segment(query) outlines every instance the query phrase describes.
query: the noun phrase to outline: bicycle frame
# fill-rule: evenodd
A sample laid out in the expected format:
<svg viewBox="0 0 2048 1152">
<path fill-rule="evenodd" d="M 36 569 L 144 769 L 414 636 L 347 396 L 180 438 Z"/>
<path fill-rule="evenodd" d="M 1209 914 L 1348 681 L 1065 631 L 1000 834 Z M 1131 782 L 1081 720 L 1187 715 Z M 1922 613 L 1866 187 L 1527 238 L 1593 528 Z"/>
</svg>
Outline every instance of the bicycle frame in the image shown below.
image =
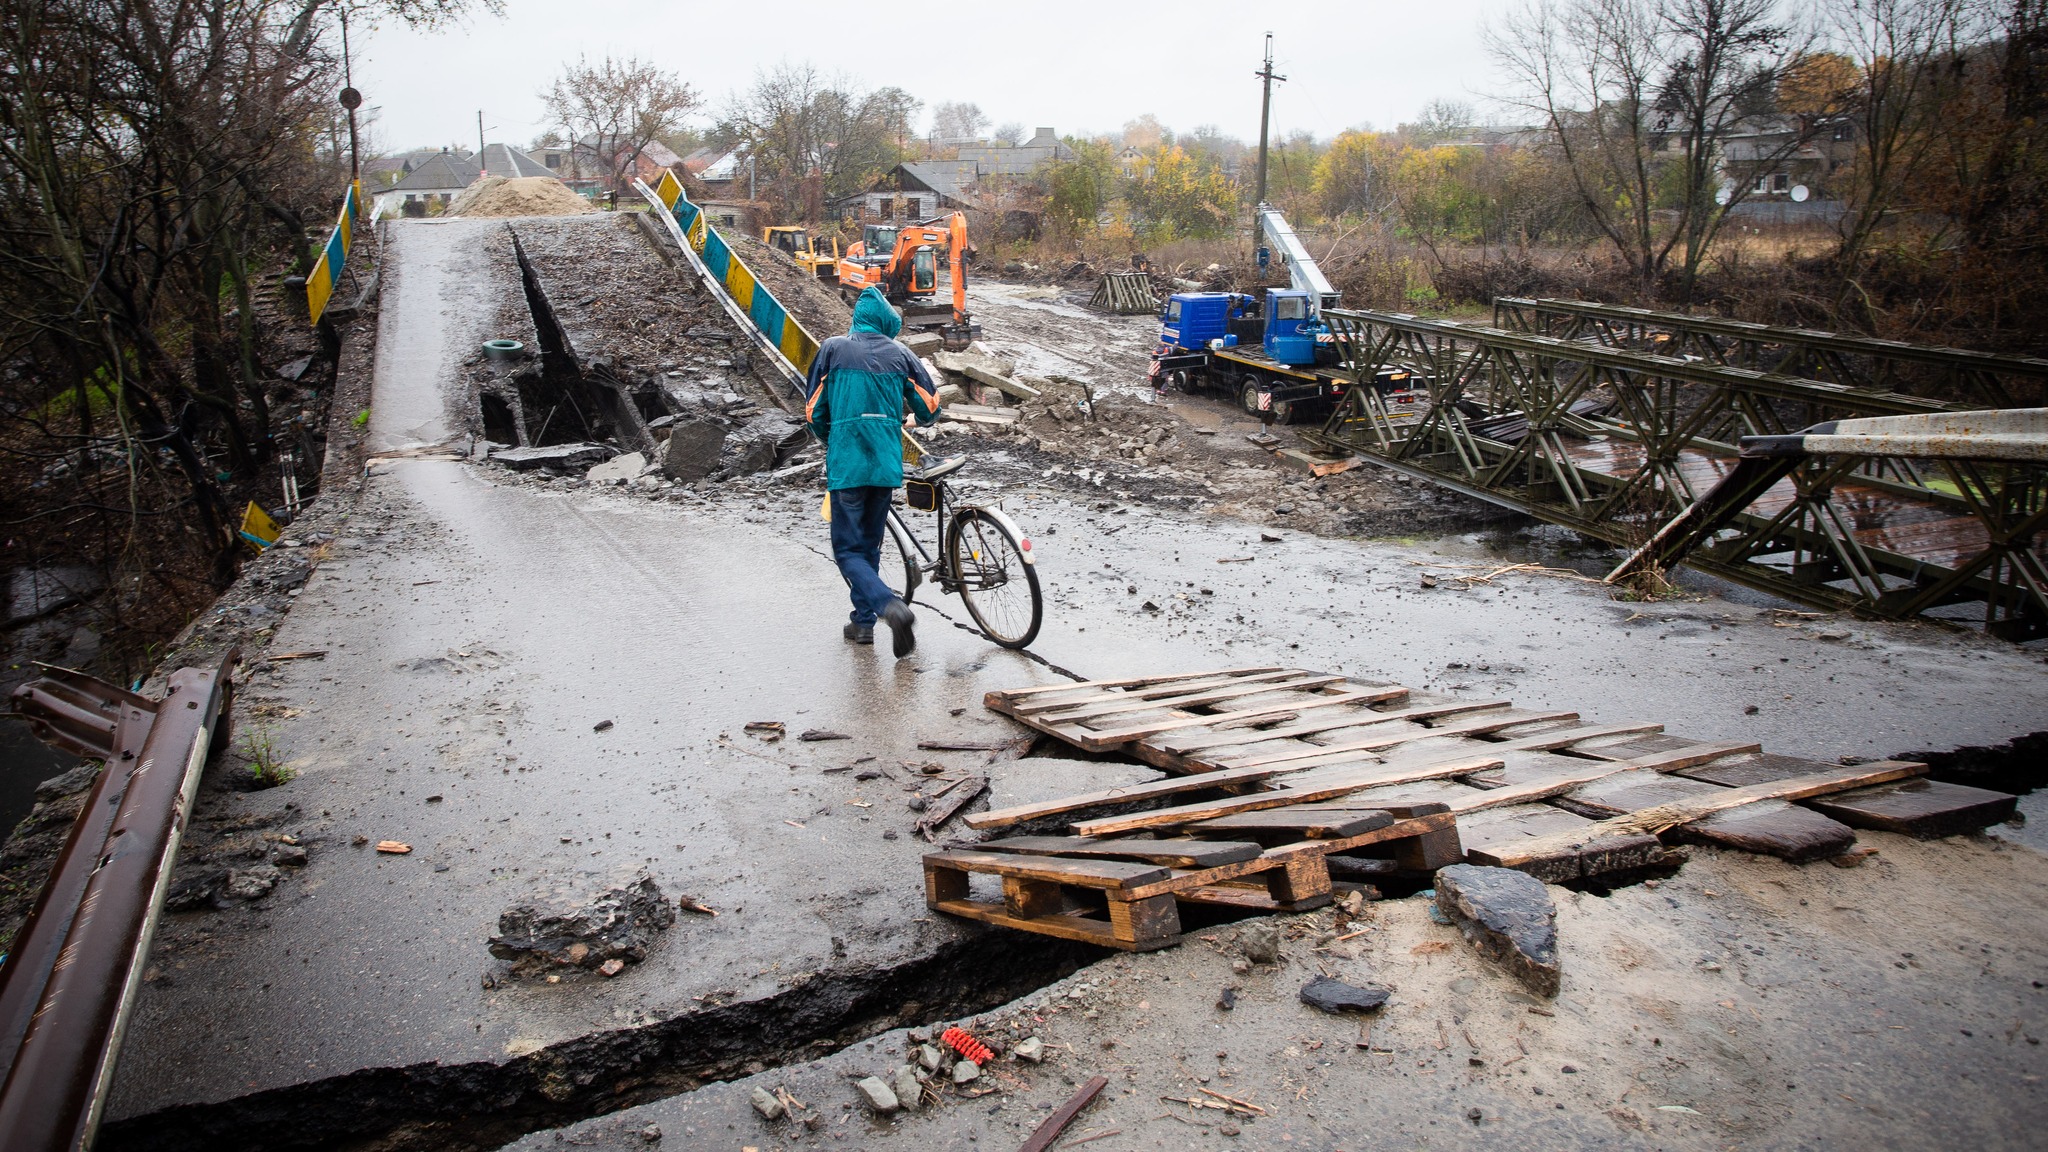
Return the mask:
<svg viewBox="0 0 2048 1152">
<path fill-rule="evenodd" d="M 931 482 L 936 490 L 936 554 L 926 548 L 903 514 L 904 509 L 892 503 L 888 514 L 887 525 L 896 542 L 900 554 L 906 558 L 916 555 L 917 559 L 908 578 L 909 586 L 904 590 L 906 600 L 923 584 L 927 575 L 935 578 L 941 591 L 950 594 L 959 592 L 959 580 L 945 560 L 948 512 L 954 507 L 949 484 L 942 477 Z M 1020 528 L 998 507 L 975 504 L 965 505 L 997 520 L 1019 539 L 1025 538 Z M 1023 564 L 1035 565 L 1035 556 L 1027 550 L 1023 555 Z"/>
</svg>

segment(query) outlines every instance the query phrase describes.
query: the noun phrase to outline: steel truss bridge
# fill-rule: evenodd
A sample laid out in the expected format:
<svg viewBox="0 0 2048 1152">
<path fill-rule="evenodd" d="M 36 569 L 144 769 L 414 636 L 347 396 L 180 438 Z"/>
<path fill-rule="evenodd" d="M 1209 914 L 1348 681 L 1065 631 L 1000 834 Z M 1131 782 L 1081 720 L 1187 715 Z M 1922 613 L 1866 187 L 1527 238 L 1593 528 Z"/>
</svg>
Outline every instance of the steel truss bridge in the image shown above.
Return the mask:
<svg viewBox="0 0 2048 1152">
<path fill-rule="evenodd" d="M 2048 518 L 2048 490 L 2040 463 L 1812 453 L 1748 469 L 1715 492 L 1738 466 L 1742 437 L 1786 436 L 1831 420 L 1984 409 L 2048 390 L 2048 362 L 1574 302 L 1502 300 L 1494 328 L 1387 313 L 1325 309 L 1341 358 L 1366 382 L 1382 367 L 1406 368 L 1426 384 L 1415 398 L 1355 385 L 1311 439 L 1635 552 L 1616 576 L 1650 564 L 1680 564 L 1801 603 L 1878 617 L 1903 618 L 1954 605 L 1972 605 L 1990 632 L 2017 641 L 2048 635 L 2048 571 L 2039 534 Z M 1953 404 L 1914 394 L 1944 390 L 1975 400 Z M 1697 509 L 1711 492 L 1715 513 L 1703 518 Z"/>
</svg>

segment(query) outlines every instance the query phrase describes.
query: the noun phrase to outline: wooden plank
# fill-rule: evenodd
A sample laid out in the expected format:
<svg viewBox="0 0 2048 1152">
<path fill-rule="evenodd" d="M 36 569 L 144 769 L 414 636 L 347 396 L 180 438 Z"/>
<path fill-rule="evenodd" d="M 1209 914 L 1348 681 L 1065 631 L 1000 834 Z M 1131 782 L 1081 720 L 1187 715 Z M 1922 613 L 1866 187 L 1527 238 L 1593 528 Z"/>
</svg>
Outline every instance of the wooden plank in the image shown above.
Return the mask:
<svg viewBox="0 0 2048 1152">
<path fill-rule="evenodd" d="M 1088 861 L 959 850 L 926 854 L 923 859 L 926 869 L 940 868 L 1017 877 L 1115 891 L 1165 878 L 1169 870 L 1151 865 L 1106 860 Z"/>
<path fill-rule="evenodd" d="M 985 694 L 984 705 L 989 709 L 1009 714 L 1005 705 L 1017 699 L 1049 692 L 1075 691 L 1087 689 L 1128 688 L 1210 677 L 1283 671 L 1280 666 L 1267 665 L 1189 673 L 1044 685 L 1023 688 L 991 691 Z"/>
<path fill-rule="evenodd" d="M 1137 839 L 1094 839 L 1082 837 L 1043 836 L 1024 836 L 985 841 L 975 846 L 981 850 L 1031 855 L 1054 855 L 1135 860 L 1159 865 L 1183 868 L 1212 867 L 1256 858 L 1261 850 L 1258 844 L 1216 841 Z"/>
<path fill-rule="evenodd" d="M 1768 799 L 1798 800 L 1924 774 L 1926 765 L 1909 762 L 1883 761 L 1782 781 L 1726 789 L 1700 799 L 1659 806 L 1598 822 L 1581 831 L 1534 839 L 1518 846 L 1510 856 L 1497 857 L 1491 862 L 1512 867 L 1520 861 L 1578 849 L 1600 839 L 1613 835 L 1655 834 L 1745 804 Z"/>
<path fill-rule="evenodd" d="M 1161 751 L 1173 754 L 1187 754 L 1282 739 L 1318 734 L 1354 726 L 1362 727 L 1401 720 L 1420 720 L 1461 713 L 1512 708 L 1512 702 L 1505 700 L 1453 701 L 1421 705 L 1385 712 L 1363 710 L 1354 717 L 1333 717 L 1311 720 L 1269 729 L 1218 733 L 1205 728 L 1188 730 L 1194 734 L 1184 737 L 1170 731 L 1145 742 Z"/>
<path fill-rule="evenodd" d="M 2017 807 L 2018 796 L 1940 781 L 1915 779 L 1807 800 L 1807 805 L 1816 811 L 1852 827 L 1895 832 L 1922 840 L 1973 832 L 2011 818 Z"/>
<path fill-rule="evenodd" d="M 1332 893 L 1324 893 L 1297 904 L 1284 904 L 1275 900 L 1269 892 L 1258 888 L 1218 884 L 1191 888 L 1176 894 L 1177 899 L 1191 903 L 1234 907 L 1265 914 L 1288 913 L 1306 911 L 1329 904 L 1333 898 Z"/>
<path fill-rule="evenodd" d="M 1555 834 L 1583 835 L 1595 822 L 1547 804 L 1525 804 L 1460 816 L 1459 828 L 1469 862 L 1501 866 L 1504 860 L 1518 858 L 1517 846 Z M 1513 866 L 1547 882 L 1558 883 L 1671 863 L 1677 854 L 1651 834 L 1605 836 L 1583 847 L 1569 848 L 1534 857 L 1519 858 Z"/>
<path fill-rule="evenodd" d="M 1405 695 L 1407 689 L 1367 689 L 1320 698 L 1308 703 L 1264 707 L 1237 712 L 1221 713 L 1205 718 L 1211 724 L 1246 723 L 1265 718 L 1377 702 Z M 1067 734 L 1060 732 L 1061 737 L 1089 751 L 1106 751 L 1135 739 L 1190 726 L 1187 717 L 1178 717 L 1111 731 Z"/>
<path fill-rule="evenodd" d="M 1455 828 L 1455 814 L 1445 812 L 1417 816 L 1353 836 L 1332 840 L 1305 840 L 1268 849 L 1254 860 L 1198 871 L 1175 871 L 1170 878 L 1131 888 L 1120 895 L 1126 899 L 1165 894 L 1178 894 L 1192 888 L 1207 886 L 1264 872 L 1304 856 L 1319 859 L 1325 855 L 1392 841 L 1398 841 Z"/>
<path fill-rule="evenodd" d="M 1035 1129 L 1018 1152 L 1046 1152 L 1085 1107 L 1090 1104 L 1107 1084 L 1106 1077 L 1098 1075 L 1092 1077 L 1058 1110 Z"/>
<path fill-rule="evenodd" d="M 1187 835 L 1227 837 L 1232 835 L 1289 834 L 1295 838 L 1328 839 L 1354 835 L 1393 823 L 1394 817 L 1383 810 L 1309 810 L 1305 805 L 1240 813 L 1183 827 Z"/>
<path fill-rule="evenodd" d="M 1765 799 L 1713 814 L 1674 831 L 1676 838 L 1773 856 L 1797 863 L 1842 853 L 1854 843 L 1854 832 L 1821 814 L 1775 799 Z M 1591 817 L 1612 817 L 1664 804 L 1685 803 L 1714 796 L 1722 787 L 1686 777 L 1631 770 L 1589 784 L 1558 800 L 1561 807 Z"/>
<path fill-rule="evenodd" d="M 1582 767 L 1559 772 L 1549 777 L 1498 788 L 1476 790 L 1471 797 L 1461 797 L 1450 805 L 1454 811 L 1467 812 L 1558 796 L 1587 784 L 1626 773 L 1668 773 L 1726 756 L 1752 751 L 1755 745 L 1743 743 L 1691 745 L 1629 761 L 1596 761 Z"/>
<path fill-rule="evenodd" d="M 1119 938 L 1138 942 L 1156 939 L 1177 939 L 1180 929 L 1177 906 L 1172 895 L 1157 894 L 1128 900 L 1112 898 L 1108 903 L 1106 911 L 1113 929 Z"/>
<path fill-rule="evenodd" d="M 1243 759 L 1230 758 L 1214 761 L 1216 768 L 1263 767 L 1300 761 L 1313 761 L 1318 764 L 1333 763 L 1349 754 L 1382 750 L 1418 740 L 1489 732 L 1522 724 L 1558 722 L 1578 719 L 1577 712 L 1548 712 L 1515 717 L 1489 716 L 1457 721 L 1435 728 L 1409 728 L 1330 745 L 1305 745 L 1301 751 Z M 1193 763 L 1199 765 L 1205 762 L 1194 758 Z"/>
<path fill-rule="evenodd" d="M 1020 719 L 1063 709 L 1138 700 L 1158 700 L 1194 694 L 1210 689 L 1253 683 L 1282 681 L 1297 677 L 1311 677 L 1313 673 L 1296 669 L 1286 669 L 1244 676 L 1220 677 L 1145 688 L 1135 691 L 1105 691 L 1069 698 L 1041 698 L 1014 703 L 1008 714 Z M 1326 682 L 1343 677 L 1328 677 Z"/>
<path fill-rule="evenodd" d="M 1032 820 L 1103 805 L 1139 802 L 1165 796 L 1232 785 L 1255 783 L 1281 774 L 1283 770 L 1249 769 L 1235 772 L 1217 772 L 1165 779 L 1083 793 L 1048 801 L 1023 804 L 966 816 L 962 821 L 968 828 L 981 829 L 1010 826 Z"/>
<path fill-rule="evenodd" d="M 1022 919 L 1009 915 L 1001 903 L 961 899 L 954 899 L 929 904 L 934 910 L 995 925 L 1128 951 L 1151 951 L 1178 944 L 1178 936 L 1139 940 L 1120 940 L 1108 922 L 1070 914 L 1051 915 Z"/>
<path fill-rule="evenodd" d="M 1178 806 L 1081 822 L 1072 827 L 1077 835 L 1099 836 L 1140 829 L 1182 825 L 1233 814 L 1333 798 L 1380 785 L 1467 774 L 1501 765 L 1499 758 L 1483 755 L 1461 756 L 1392 773 L 1359 772 L 1347 778 L 1332 777 L 1314 785 L 1304 780 L 1289 788 L 1197 804 Z"/>
<path fill-rule="evenodd" d="M 1041 916 L 1063 914 L 1067 905 L 1061 884 L 1049 881 L 1028 879 L 1017 876 L 1003 876 L 1002 883 L 1005 910 L 1011 915 L 1023 919 L 1033 919 Z"/>
<path fill-rule="evenodd" d="M 1310 691 L 1346 681 L 1342 675 L 1309 676 L 1303 679 L 1245 684 L 1187 695 L 1171 695 L 1159 700 L 1148 699 L 1149 693 L 1138 694 L 1136 703 L 1125 702 L 1133 697 L 1112 696 L 1099 706 L 1093 701 L 1062 707 L 1076 707 L 1082 711 L 1066 712 L 1053 709 L 1017 717 L 1027 723 L 1049 725 L 1090 722 L 1105 717 L 1135 713 L 1189 708 L 1236 698 L 1285 691 Z"/>
</svg>

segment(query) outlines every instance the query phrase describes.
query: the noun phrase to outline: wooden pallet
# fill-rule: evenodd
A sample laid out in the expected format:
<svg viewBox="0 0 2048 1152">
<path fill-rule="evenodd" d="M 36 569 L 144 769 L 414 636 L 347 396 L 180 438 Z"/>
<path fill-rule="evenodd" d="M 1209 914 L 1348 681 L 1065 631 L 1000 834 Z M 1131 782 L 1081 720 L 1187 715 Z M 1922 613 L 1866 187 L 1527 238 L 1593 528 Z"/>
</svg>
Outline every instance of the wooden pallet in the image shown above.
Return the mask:
<svg viewBox="0 0 2048 1152">
<path fill-rule="evenodd" d="M 1428 869 L 1458 859 L 1455 816 L 1439 804 L 1362 813 L 1308 813 L 1299 821 L 1271 820 L 1258 827 L 1237 826 L 1260 840 L 1225 838 L 1230 828 L 1213 821 L 1190 825 L 1190 837 L 1169 839 L 1031 836 L 986 841 L 969 850 L 936 851 L 923 857 L 928 905 L 936 910 L 989 923 L 1126 950 L 1154 950 L 1179 942 L 1179 903 L 1220 904 L 1264 912 L 1304 911 L 1329 903 L 1335 890 L 1325 856 L 1371 848 L 1391 849 L 1415 867 Z M 970 876 L 978 873 L 1001 878 L 1002 900 L 975 899 L 970 893 Z"/>
<path fill-rule="evenodd" d="M 1657 722 L 1591 724 L 1572 711 L 1518 709 L 1508 700 L 1469 700 L 1308 670 L 1261 666 L 991 692 L 987 707 L 1086 752 L 1120 752 L 1167 772 L 1162 779 L 972 814 L 963 821 L 974 830 L 1024 832 L 924 857 L 929 906 L 962 917 L 1129 950 L 1165 947 L 1179 939 L 1181 903 L 1291 912 L 1325 904 L 1339 885 L 1380 877 L 1425 874 L 1460 860 L 1519 868 L 1548 881 L 1597 880 L 1683 861 L 1669 842 L 1712 844 L 1803 861 L 1841 853 L 1862 827 L 1938 836 L 1982 827 L 2012 814 L 2016 797 L 1916 779 L 1924 765 L 1887 761 L 1846 767 L 1763 752 L 1755 742 L 1704 741 L 1666 733 Z M 970 878 L 978 873 L 1000 878 L 1002 900 L 974 898 Z"/>
</svg>

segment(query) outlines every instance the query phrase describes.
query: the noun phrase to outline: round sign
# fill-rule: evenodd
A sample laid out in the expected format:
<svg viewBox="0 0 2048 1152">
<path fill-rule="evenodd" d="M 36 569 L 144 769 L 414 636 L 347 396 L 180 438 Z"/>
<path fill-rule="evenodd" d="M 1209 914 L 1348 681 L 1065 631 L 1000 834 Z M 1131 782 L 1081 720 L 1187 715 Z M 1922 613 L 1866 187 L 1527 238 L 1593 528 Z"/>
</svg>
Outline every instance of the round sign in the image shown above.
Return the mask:
<svg viewBox="0 0 2048 1152">
<path fill-rule="evenodd" d="M 1790 198 L 1795 202 L 1804 202 L 1809 199 L 1811 193 L 1808 187 L 1802 184 L 1793 186 L 1790 190 Z"/>
<path fill-rule="evenodd" d="M 362 95 L 358 90 L 352 87 L 345 87 L 338 95 L 338 102 L 346 109 L 352 111 L 360 107 L 362 103 Z"/>
</svg>

